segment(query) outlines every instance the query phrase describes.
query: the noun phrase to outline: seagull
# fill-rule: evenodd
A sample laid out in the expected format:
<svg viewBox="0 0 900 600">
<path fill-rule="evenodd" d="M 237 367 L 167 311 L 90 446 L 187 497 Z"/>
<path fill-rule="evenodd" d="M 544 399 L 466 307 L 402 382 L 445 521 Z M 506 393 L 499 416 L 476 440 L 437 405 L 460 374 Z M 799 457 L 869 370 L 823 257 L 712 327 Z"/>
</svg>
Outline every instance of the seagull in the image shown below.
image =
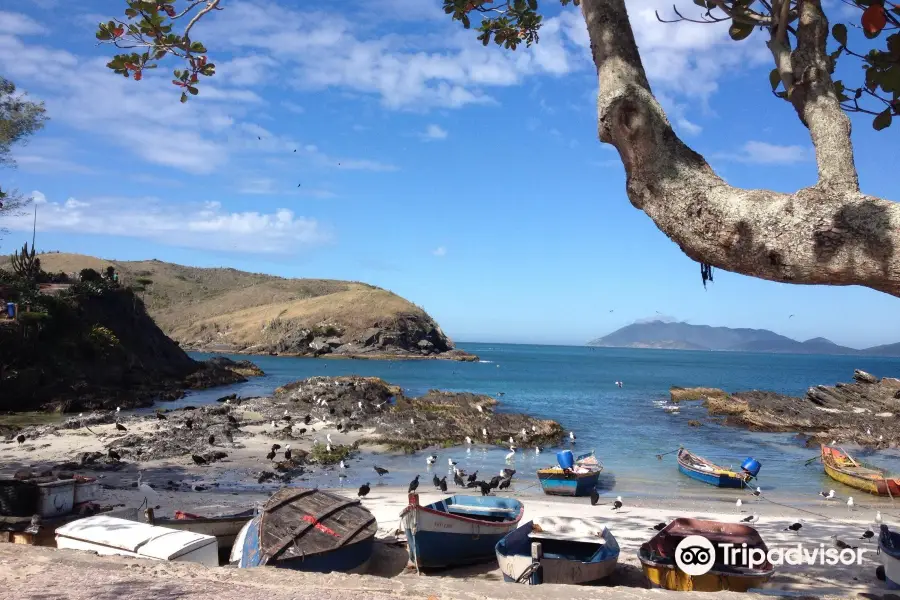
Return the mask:
<svg viewBox="0 0 900 600">
<path fill-rule="evenodd" d="M 476 409 L 477 409 L 479 413 L 483 413 L 483 407 L 480 405 L 476 405 Z"/>
<path fill-rule="evenodd" d="M 847 504 L 848 510 L 851 511 L 853 510 L 854 502 L 852 496 L 850 497 L 848 497 Z"/>
<path fill-rule="evenodd" d="M 437 458 L 435 455 L 431 455 L 427 457 L 426 458 L 426 465 L 430 465 L 434 464 Z"/>
<path fill-rule="evenodd" d="M 570 431 L 569 437 L 571 442 L 574 443 L 576 440 L 576 436 L 573 431 Z"/>
<path fill-rule="evenodd" d="M 758 499 L 761 495 L 761 488 L 757 486 L 755 490 L 753 491 L 753 495 Z"/>
<path fill-rule="evenodd" d="M 115 425 L 116 429 L 120 431 L 127 431 L 127 428 L 120 423 L 116 421 Z"/>
<path fill-rule="evenodd" d="M 358 497 L 364 497 L 368 494 L 370 490 L 370 486 L 368 482 L 367 483 L 361 486 L 360 487 L 358 491 Z"/>
<path fill-rule="evenodd" d="M 622 497 L 621 496 L 617 496 L 616 500 L 613 504 L 613 506 L 612 510 L 617 510 L 623 507 Z"/>
<path fill-rule="evenodd" d="M 858 548 L 855 546 L 851 546 L 842 540 L 838 539 L 836 535 L 832 535 L 831 538 L 835 547 L 841 550 L 849 549 L 853 550 Z"/>
<path fill-rule="evenodd" d="M 862 535 L 859 539 L 869 540 L 875 536 L 873 535 L 875 535 L 873 531 L 869 529 L 867 529 Z"/>
<path fill-rule="evenodd" d="M 830 499 L 834 499 L 835 495 L 834 489 L 830 490 L 826 493 L 825 491 L 820 491 L 819 495 L 826 499 L 826 500 Z"/>
<path fill-rule="evenodd" d="M 742 500 L 739 498 L 738 498 L 735 503 L 736 508 L 739 512 L 741 509 L 742 504 Z"/>
<path fill-rule="evenodd" d="M 468 436 L 466 436 L 465 439 L 467 445 L 471 445 L 472 443 L 472 439 Z"/>
<path fill-rule="evenodd" d="M 511 435 L 509 438 L 509 444 L 512 445 L 515 443 L 514 440 L 514 439 Z"/>
<path fill-rule="evenodd" d="M 786 530 L 790 530 L 796 533 L 798 533 L 801 528 L 802 528 L 802 524 L 798 522 L 796 522 L 784 529 Z"/>
<path fill-rule="evenodd" d="M 415 424 L 414 418 L 410 418 L 410 424 L 414 426 Z"/>
<path fill-rule="evenodd" d="M 592 506 L 596 506 L 599 501 L 599 494 L 595 488 L 591 493 L 590 496 L 590 501 Z"/>
<path fill-rule="evenodd" d="M 408 489 L 408 493 L 412 493 L 413 492 L 418 488 L 419 482 L 419 475 L 416 475 L 414 479 L 410 482 Z"/>
<path fill-rule="evenodd" d="M 483 437 L 487 438 L 488 433 L 486 428 L 484 428 L 483 427 L 482 432 Z"/>
<path fill-rule="evenodd" d="M 881 525 L 883 520 L 882 521 L 882 516 L 880 512 L 881 511 L 877 511 L 875 518 L 875 522 L 877 525 Z"/>
<path fill-rule="evenodd" d="M 358 403 L 358 407 L 361 411 L 363 407 L 363 405 L 362 401 L 359 401 Z"/>
<path fill-rule="evenodd" d="M 381 468 L 376 465 L 376 466 L 373 467 L 375 471 L 379 476 L 380 477 L 390 472 L 387 469 Z"/>
<path fill-rule="evenodd" d="M 288 444 L 285 449 L 284 455 L 285 459 L 289 461 L 292 460 L 292 454 L 290 445 Z"/>
<path fill-rule="evenodd" d="M 313 441 L 313 446 L 315 446 L 319 444 L 319 440 L 316 438 L 314 438 Z"/>
<path fill-rule="evenodd" d="M 536 456 L 540 454 L 541 453 L 541 449 L 539 446 L 535 446 L 535 454 Z"/>
<path fill-rule="evenodd" d="M 660 531 L 666 527 L 666 523 L 662 522 L 659 522 L 651 528 L 657 531 Z"/>
<path fill-rule="evenodd" d="M 451 467 L 455 467 L 458 463 L 459 462 L 454 461 L 450 458 L 448 458 L 448 465 Z"/>
<path fill-rule="evenodd" d="M 755 515 L 750 515 L 740 520 L 743 523 L 755 523 L 759 520 L 759 516 Z"/>
<path fill-rule="evenodd" d="M 345 462 L 342 459 L 339 464 L 339 468 L 343 470 L 344 469 L 346 468 Z"/>
</svg>

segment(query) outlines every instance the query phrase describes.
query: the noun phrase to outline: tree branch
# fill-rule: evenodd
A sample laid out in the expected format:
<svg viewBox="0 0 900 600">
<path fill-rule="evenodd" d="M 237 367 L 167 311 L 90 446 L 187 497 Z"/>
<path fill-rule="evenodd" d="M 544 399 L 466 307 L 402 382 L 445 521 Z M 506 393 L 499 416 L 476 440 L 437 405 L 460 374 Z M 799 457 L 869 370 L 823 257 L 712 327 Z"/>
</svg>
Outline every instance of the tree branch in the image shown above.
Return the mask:
<svg viewBox="0 0 900 600">
<path fill-rule="evenodd" d="M 217 8 L 220 0 L 208 0 L 207 6 L 199 11 L 189 22 L 182 34 L 185 40 L 190 41 L 189 35 L 190 31 L 197 22 L 206 14 Z"/>
<path fill-rule="evenodd" d="M 816 153 L 819 177 L 819 185 L 834 191 L 858 191 L 859 187 L 851 139 L 851 124 L 848 116 L 842 111 L 830 74 L 834 68 L 825 48 L 829 32 L 828 22 L 822 10 L 820 0 L 799 0 L 799 24 L 797 30 L 797 46 L 791 57 L 795 86 L 790 100 L 802 122 L 808 127 Z"/>
<path fill-rule="evenodd" d="M 675 134 L 662 108 L 653 96 L 639 55 L 624 0 L 582 0 L 582 13 L 586 21 L 599 80 L 598 129 L 600 140 L 615 145 L 626 169 L 626 190 L 633 205 L 646 213 L 691 259 L 722 269 L 769 280 L 802 284 L 862 285 L 900 297 L 900 204 L 863 194 L 831 175 L 831 165 L 824 169 L 826 185 L 818 184 L 791 194 L 735 188 L 720 178 L 700 155 L 684 144 Z M 809 120 L 822 119 L 821 97 L 811 98 L 809 81 L 805 79 Z M 816 135 L 812 138 L 827 148 L 836 141 Z M 807 14 L 803 34 L 810 37 L 809 23 Z"/>
<path fill-rule="evenodd" d="M 777 14 L 776 28 L 767 44 L 772 54 L 788 99 L 793 94 L 793 70 L 791 62 L 791 53 L 790 42 L 787 35 L 787 30 L 789 19 L 790 0 L 774 0 L 772 7 L 773 16 Z"/>
</svg>

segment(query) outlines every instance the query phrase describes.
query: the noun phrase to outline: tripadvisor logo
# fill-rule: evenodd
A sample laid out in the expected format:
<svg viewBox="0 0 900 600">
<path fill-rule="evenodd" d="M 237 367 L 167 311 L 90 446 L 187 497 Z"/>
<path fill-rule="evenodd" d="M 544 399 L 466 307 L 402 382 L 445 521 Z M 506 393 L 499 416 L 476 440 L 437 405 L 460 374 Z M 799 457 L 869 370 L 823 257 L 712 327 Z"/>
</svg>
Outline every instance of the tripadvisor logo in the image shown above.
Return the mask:
<svg viewBox="0 0 900 600">
<path fill-rule="evenodd" d="M 722 566 L 731 567 L 757 568 L 769 564 L 773 566 L 789 565 L 793 566 L 812 565 L 832 566 L 841 565 L 861 565 L 865 549 L 849 548 L 840 549 L 819 544 L 811 548 L 805 546 L 801 543 L 789 548 L 771 548 L 767 552 L 760 548 L 748 547 L 747 543 L 718 543 L 718 553 L 715 545 L 703 536 L 693 535 L 683 538 L 676 548 L 675 561 L 678 569 L 690 576 L 697 576 L 705 574 L 711 570 L 719 555 Z"/>
</svg>

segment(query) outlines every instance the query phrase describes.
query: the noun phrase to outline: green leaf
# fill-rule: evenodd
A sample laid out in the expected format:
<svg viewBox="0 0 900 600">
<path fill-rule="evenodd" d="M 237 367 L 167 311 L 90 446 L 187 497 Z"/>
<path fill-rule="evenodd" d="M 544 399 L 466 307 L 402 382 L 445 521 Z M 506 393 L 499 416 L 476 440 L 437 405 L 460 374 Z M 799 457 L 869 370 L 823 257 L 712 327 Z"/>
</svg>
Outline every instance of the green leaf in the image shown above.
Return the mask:
<svg viewBox="0 0 900 600">
<path fill-rule="evenodd" d="M 833 26 L 832 31 L 832 35 L 837 42 L 842 46 L 847 47 L 847 37 L 848 33 L 846 25 L 840 23 Z"/>
<path fill-rule="evenodd" d="M 464 27 L 464 28 L 469 29 L 471 24 L 469 18 L 467 14 L 463 14 L 460 19 Z"/>
<path fill-rule="evenodd" d="M 729 34 L 732 39 L 736 41 L 740 41 L 745 39 L 752 33 L 754 26 L 751 24 L 737 22 L 733 22 L 729 28 Z"/>
<path fill-rule="evenodd" d="M 528 0 L 528 5 L 531 11 L 537 11 L 538 9 L 538 4 L 537 0 Z"/>
<path fill-rule="evenodd" d="M 781 77 L 777 68 L 771 71 L 769 75 L 769 79 L 773 92 L 777 89 L 782 82 Z"/>
<path fill-rule="evenodd" d="M 183 103 L 187 102 L 188 98 L 187 94 L 184 92 L 182 92 L 180 100 L 181 103 Z"/>
<path fill-rule="evenodd" d="M 196 87 L 192 86 L 188 86 L 187 89 L 190 93 L 192 95 L 196 95 L 198 94 L 198 90 Z"/>
<path fill-rule="evenodd" d="M 873 121 L 873 128 L 878 131 L 882 130 L 890 126 L 892 121 L 891 109 L 887 108 L 882 112 L 877 115 Z"/>
<path fill-rule="evenodd" d="M 198 42 L 193 42 L 190 47 L 191 51 L 194 52 L 200 53 L 204 53 L 207 51 L 205 47 L 202 43 Z"/>
</svg>

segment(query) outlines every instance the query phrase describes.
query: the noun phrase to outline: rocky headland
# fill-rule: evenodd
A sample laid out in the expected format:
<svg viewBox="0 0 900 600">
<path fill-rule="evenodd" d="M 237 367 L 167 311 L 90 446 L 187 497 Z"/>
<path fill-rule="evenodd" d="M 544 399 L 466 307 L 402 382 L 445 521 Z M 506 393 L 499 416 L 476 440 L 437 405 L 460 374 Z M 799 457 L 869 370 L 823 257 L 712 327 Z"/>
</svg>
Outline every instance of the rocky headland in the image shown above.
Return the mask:
<svg viewBox="0 0 900 600">
<path fill-rule="evenodd" d="M 768 432 L 793 432 L 807 436 L 807 443 L 814 446 L 823 443 L 855 443 L 865 447 L 876 448 L 900 447 L 900 379 L 881 377 L 856 369 L 851 383 L 838 383 L 833 386 L 819 385 L 809 388 L 804 396 L 798 397 L 757 390 L 729 393 L 716 388 L 671 388 L 672 401 L 702 400 L 710 416 L 727 425 Z"/>
</svg>

